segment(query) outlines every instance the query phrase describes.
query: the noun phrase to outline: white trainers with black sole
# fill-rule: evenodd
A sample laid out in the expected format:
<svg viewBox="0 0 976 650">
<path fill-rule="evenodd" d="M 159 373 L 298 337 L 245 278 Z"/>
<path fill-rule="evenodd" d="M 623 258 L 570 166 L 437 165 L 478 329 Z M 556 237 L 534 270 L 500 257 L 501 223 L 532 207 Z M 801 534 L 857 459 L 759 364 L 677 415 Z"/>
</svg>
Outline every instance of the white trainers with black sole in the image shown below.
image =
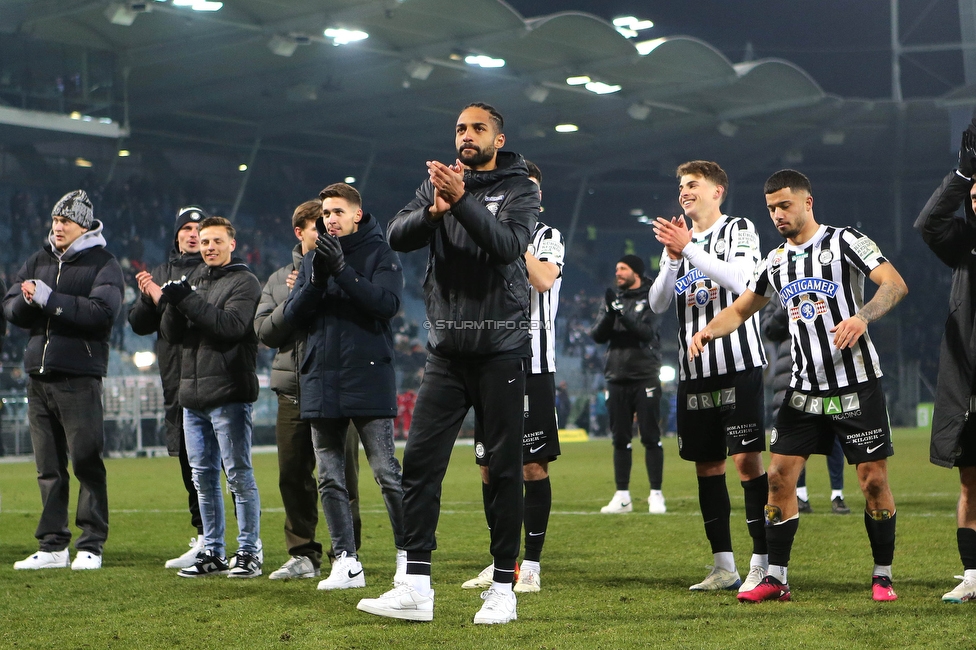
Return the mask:
<svg viewBox="0 0 976 650">
<path fill-rule="evenodd" d="M 503 592 L 490 587 L 480 595 L 485 602 L 474 618 L 474 624 L 504 624 L 517 619 L 516 607 L 517 601 L 514 593 L 510 591 Z"/>
<path fill-rule="evenodd" d="M 70 557 L 68 548 L 60 551 L 49 552 L 39 551 L 25 559 L 14 563 L 13 568 L 16 570 L 33 570 L 63 568 L 68 568 L 70 565 Z"/>
<path fill-rule="evenodd" d="M 320 570 L 314 566 L 310 558 L 303 556 L 293 556 L 278 569 L 269 574 L 269 579 L 275 580 L 302 579 L 314 578 L 320 576 Z"/>
<path fill-rule="evenodd" d="M 178 557 L 166 561 L 164 567 L 168 569 L 178 569 L 191 567 L 195 564 L 198 556 L 205 548 L 203 536 L 202 535 L 191 538 L 189 545 L 190 549 Z"/>
<path fill-rule="evenodd" d="M 227 574 L 229 570 L 226 558 L 218 556 L 212 551 L 206 550 L 197 557 L 196 562 L 190 567 L 181 569 L 177 574 L 179 577 L 188 578 L 200 578 Z"/>
<path fill-rule="evenodd" d="M 433 620 L 434 590 L 430 591 L 429 595 L 423 595 L 413 587 L 405 583 L 399 583 L 391 590 L 376 598 L 360 600 L 357 605 L 357 609 L 364 612 L 383 617 L 425 622 Z"/>
<path fill-rule="evenodd" d="M 337 590 L 355 588 L 361 588 L 366 586 L 363 567 L 356 557 L 350 556 L 344 551 L 336 560 L 332 567 L 329 577 L 319 582 L 317 586 L 317 590 Z"/>
</svg>

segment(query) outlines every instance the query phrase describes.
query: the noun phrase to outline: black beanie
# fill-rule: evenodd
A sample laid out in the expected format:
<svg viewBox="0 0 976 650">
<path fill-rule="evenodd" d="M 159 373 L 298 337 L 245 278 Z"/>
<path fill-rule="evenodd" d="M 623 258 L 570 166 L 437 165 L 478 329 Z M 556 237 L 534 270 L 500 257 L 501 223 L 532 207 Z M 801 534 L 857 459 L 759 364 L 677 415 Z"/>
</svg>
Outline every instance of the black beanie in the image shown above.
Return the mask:
<svg viewBox="0 0 976 650">
<path fill-rule="evenodd" d="M 210 216 L 200 206 L 191 205 L 179 209 L 176 216 L 174 231 L 174 245 L 178 250 L 178 233 L 182 227 L 188 223 L 193 222 L 199 223 Z"/>
<path fill-rule="evenodd" d="M 617 263 L 622 263 L 628 266 L 639 276 L 643 276 L 645 269 L 642 259 L 635 255 L 629 254 L 622 257 Z"/>
</svg>

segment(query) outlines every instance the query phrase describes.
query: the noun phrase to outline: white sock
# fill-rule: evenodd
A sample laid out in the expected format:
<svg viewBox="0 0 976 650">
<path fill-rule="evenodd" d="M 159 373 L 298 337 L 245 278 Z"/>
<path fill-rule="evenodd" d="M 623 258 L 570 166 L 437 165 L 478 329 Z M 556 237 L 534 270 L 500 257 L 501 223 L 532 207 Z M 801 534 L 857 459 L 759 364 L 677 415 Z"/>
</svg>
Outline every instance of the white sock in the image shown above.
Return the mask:
<svg viewBox="0 0 976 650">
<path fill-rule="evenodd" d="M 769 565 L 768 570 L 768 575 L 777 580 L 783 584 L 787 584 L 787 567 L 776 565 Z"/>
<path fill-rule="evenodd" d="M 631 496 L 629 490 L 619 490 L 615 492 L 615 496 L 619 496 L 622 502 L 627 503 L 631 502 Z"/>
<path fill-rule="evenodd" d="M 536 573 L 541 573 L 540 563 L 535 561 L 530 561 L 524 560 L 521 564 L 521 570 L 527 570 L 532 571 Z"/>
<path fill-rule="evenodd" d="M 767 569 L 769 564 L 768 561 L 768 554 L 752 554 L 750 561 L 750 567 L 758 566 L 764 568 L 762 569 Z"/>
<path fill-rule="evenodd" d="M 890 579 L 892 578 L 891 565 L 874 565 L 872 576 L 884 576 Z"/>
<path fill-rule="evenodd" d="M 402 576 L 403 582 L 404 582 L 415 589 L 419 593 L 425 596 L 429 596 L 431 592 L 431 581 L 430 576 L 425 575 L 405 574 Z"/>
<path fill-rule="evenodd" d="M 964 573 L 964 578 L 968 580 L 976 580 L 976 569 L 967 569 Z"/>
<path fill-rule="evenodd" d="M 736 571 L 734 556 L 733 552 L 719 552 L 713 554 L 714 558 L 714 564 L 715 568 L 732 572 Z"/>
<path fill-rule="evenodd" d="M 808 488 L 805 486 L 801 487 L 797 487 L 796 490 L 797 498 L 804 501 L 808 501 L 809 499 L 808 492 Z"/>
<path fill-rule="evenodd" d="M 493 581 L 491 587 L 493 589 L 497 592 L 502 593 L 513 593 L 513 587 L 512 583 L 501 583 Z"/>
<path fill-rule="evenodd" d="M 830 498 L 832 502 L 836 498 L 844 499 L 842 490 L 832 490 Z"/>
<path fill-rule="evenodd" d="M 663 493 L 662 490 L 651 490 L 650 492 L 651 496 L 654 496 L 663 497 Z"/>
</svg>

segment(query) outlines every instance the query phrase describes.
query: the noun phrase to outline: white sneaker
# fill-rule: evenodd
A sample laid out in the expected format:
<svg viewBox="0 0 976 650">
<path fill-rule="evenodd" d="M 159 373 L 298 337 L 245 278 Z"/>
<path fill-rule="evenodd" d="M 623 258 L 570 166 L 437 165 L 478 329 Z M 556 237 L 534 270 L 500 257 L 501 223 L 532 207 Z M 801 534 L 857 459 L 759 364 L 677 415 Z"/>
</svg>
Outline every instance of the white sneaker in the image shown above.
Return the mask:
<svg viewBox="0 0 976 650">
<path fill-rule="evenodd" d="M 516 595 L 512 592 L 503 592 L 490 588 L 480 595 L 485 602 L 474 618 L 474 624 L 504 624 L 517 619 L 516 606 Z"/>
<path fill-rule="evenodd" d="M 405 583 L 399 583 L 394 588 L 377 598 L 360 600 L 357 606 L 358 610 L 385 617 L 417 621 L 429 621 L 433 619 L 434 594 L 432 590 L 429 596 L 422 595 L 413 587 Z"/>
<path fill-rule="evenodd" d="M 101 568 L 102 564 L 102 556 L 86 551 L 79 551 L 71 565 L 71 570 L 96 570 Z"/>
<path fill-rule="evenodd" d="M 197 557 L 205 548 L 203 535 L 191 538 L 189 545 L 191 549 L 178 557 L 166 561 L 164 567 L 168 569 L 173 568 L 179 569 L 192 567 L 196 562 Z"/>
<path fill-rule="evenodd" d="M 396 556 L 396 568 L 394 578 L 394 584 L 396 584 L 403 581 L 404 576 L 406 576 L 407 554 L 405 550 L 397 549 Z"/>
<path fill-rule="evenodd" d="M 751 567 L 749 572 L 739 588 L 738 593 L 744 593 L 752 590 L 757 587 L 762 580 L 767 576 L 767 570 L 761 566 L 756 565 Z"/>
<path fill-rule="evenodd" d="M 468 580 L 462 584 L 462 589 L 487 589 L 493 583 L 494 567 L 493 562 L 480 572 L 477 577 Z"/>
<path fill-rule="evenodd" d="M 320 576 L 320 570 L 314 566 L 309 558 L 305 556 L 293 556 L 278 569 L 269 574 L 269 579 L 276 580 L 313 578 Z"/>
<path fill-rule="evenodd" d="M 518 579 L 512 590 L 517 593 L 532 593 L 541 591 L 541 583 L 540 572 L 530 569 L 526 569 L 523 563 Z"/>
<path fill-rule="evenodd" d="M 67 568 L 70 562 L 70 558 L 68 548 L 61 551 L 48 552 L 40 551 L 21 561 L 15 562 L 13 566 L 15 570 L 31 570 L 61 568 Z"/>
<path fill-rule="evenodd" d="M 706 591 L 729 590 L 738 588 L 742 583 L 739 575 L 737 571 L 730 571 L 716 567 L 715 566 L 702 582 L 692 585 L 688 590 L 697 591 Z"/>
<path fill-rule="evenodd" d="M 665 514 L 667 510 L 666 508 L 665 499 L 660 491 L 655 490 L 651 492 L 648 498 L 649 514 Z"/>
<path fill-rule="evenodd" d="M 601 507 L 601 513 L 619 514 L 632 512 L 633 508 L 632 501 L 629 497 L 626 492 L 617 491 L 607 506 Z"/>
<path fill-rule="evenodd" d="M 944 594 L 942 598 L 943 602 L 954 603 L 958 604 L 976 599 L 976 578 L 961 576 L 955 576 L 956 579 L 962 580 L 962 582 L 952 590 Z"/>
<path fill-rule="evenodd" d="M 356 557 L 350 556 L 344 551 L 336 560 L 332 567 L 329 577 L 319 582 L 317 588 L 319 590 L 334 590 L 354 588 L 361 588 L 366 586 L 363 567 Z"/>
</svg>

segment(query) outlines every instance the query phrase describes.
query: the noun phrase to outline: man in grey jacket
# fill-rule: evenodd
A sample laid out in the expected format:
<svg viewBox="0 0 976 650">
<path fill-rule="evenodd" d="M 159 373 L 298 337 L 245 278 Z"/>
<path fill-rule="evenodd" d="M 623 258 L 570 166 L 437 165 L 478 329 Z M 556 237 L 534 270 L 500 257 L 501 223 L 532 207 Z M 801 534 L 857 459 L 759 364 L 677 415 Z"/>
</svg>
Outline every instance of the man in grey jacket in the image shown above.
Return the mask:
<svg viewBox="0 0 976 650">
<path fill-rule="evenodd" d="M 24 356 L 24 367 L 30 378 L 28 385 L 28 416 L 43 509 L 35 535 L 39 542 L 39 552 L 13 565 L 17 570 L 59 568 L 69 566 L 68 496 L 69 492 L 68 458 L 80 486 L 75 524 L 83 530 L 75 545 L 78 551 L 71 569 L 99 569 L 102 564 L 102 550 L 108 534 L 108 517 L 106 470 L 101 457 L 104 441 L 102 405 L 102 377 L 106 375 L 111 328 L 121 309 L 124 276 L 114 256 L 106 251 L 101 222 L 93 218 L 92 204 L 84 191 L 76 190 L 59 199 L 52 212 L 52 228 L 42 250 L 31 256 L 15 276 L 3 300 L 4 315 L 12 323 L 31 332 Z"/>
<path fill-rule="evenodd" d="M 312 199 L 295 208 L 292 219 L 293 232 L 299 241 L 292 251 L 292 262 L 280 268 L 270 277 L 263 290 L 255 318 L 254 326 L 260 343 L 278 350 L 272 363 L 271 388 L 276 393 L 278 402 L 276 428 L 279 474 L 279 488 L 285 513 L 285 540 L 290 559 L 269 575 L 269 579 L 313 578 L 319 576 L 324 546 L 315 539 L 318 517 L 318 491 L 314 472 L 316 461 L 309 421 L 300 417 L 298 372 L 305 355 L 307 331 L 295 328 L 284 319 L 284 304 L 295 283 L 304 256 L 315 249 L 318 232 L 315 226 L 316 219 L 322 215 L 322 201 Z M 358 504 L 359 444 L 357 436 L 347 434 L 345 472 L 347 490 L 353 515 L 357 551 L 361 541 L 361 523 Z M 332 545 L 328 544 L 328 555 L 334 559 Z"/>
</svg>

